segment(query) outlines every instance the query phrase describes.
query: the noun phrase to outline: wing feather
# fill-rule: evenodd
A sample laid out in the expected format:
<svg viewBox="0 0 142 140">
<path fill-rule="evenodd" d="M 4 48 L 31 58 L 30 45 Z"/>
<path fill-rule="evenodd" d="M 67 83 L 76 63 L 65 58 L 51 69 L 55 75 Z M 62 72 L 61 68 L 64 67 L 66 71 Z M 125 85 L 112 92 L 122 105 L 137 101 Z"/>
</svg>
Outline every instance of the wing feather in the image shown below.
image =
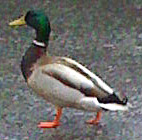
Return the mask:
<svg viewBox="0 0 142 140">
<path fill-rule="evenodd" d="M 68 58 L 61 57 L 60 59 L 55 59 L 55 61 L 49 64 L 42 66 L 42 72 L 47 75 L 52 77 L 61 82 L 65 85 L 80 91 L 82 93 L 86 96 L 94 96 L 100 98 L 108 96 L 108 90 L 110 94 L 112 93 L 112 89 L 105 84 L 101 79 L 91 72 L 86 68 L 80 64 L 73 60 Z M 106 87 L 107 89 L 107 90 L 105 89 Z M 103 91 L 102 89 L 103 87 Z M 104 85 L 101 85 L 102 84 Z"/>
<path fill-rule="evenodd" d="M 97 87 L 106 92 L 110 94 L 114 94 L 112 93 L 114 92 L 112 88 L 105 83 L 105 82 L 100 79 L 102 78 L 100 78 L 89 70 L 77 62 L 69 58 L 62 57 L 62 61 L 63 59 L 66 63 L 65 64 L 70 66 L 71 67 L 75 69 L 85 76 L 92 80 Z"/>
</svg>

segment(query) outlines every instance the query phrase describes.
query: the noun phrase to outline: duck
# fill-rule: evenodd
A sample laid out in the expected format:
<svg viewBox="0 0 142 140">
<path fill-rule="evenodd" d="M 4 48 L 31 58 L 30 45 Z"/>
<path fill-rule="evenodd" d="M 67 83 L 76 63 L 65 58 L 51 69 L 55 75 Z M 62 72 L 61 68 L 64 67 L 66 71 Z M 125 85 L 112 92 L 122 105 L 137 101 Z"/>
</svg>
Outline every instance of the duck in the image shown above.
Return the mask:
<svg viewBox="0 0 142 140">
<path fill-rule="evenodd" d="M 92 72 L 81 64 L 71 58 L 55 56 L 50 55 L 48 51 L 50 33 L 51 31 L 50 23 L 49 19 L 43 11 L 39 10 L 29 10 L 26 14 L 8 24 L 12 27 L 26 25 L 31 27 L 35 30 L 36 36 L 23 56 L 21 62 L 21 70 L 26 83 L 27 83 L 28 87 L 32 88 L 35 93 L 51 104 L 55 105 L 56 111 L 56 115 L 53 121 L 49 122 L 40 122 L 38 125 L 39 128 L 55 128 L 59 126 L 61 117 L 63 112 L 63 108 L 73 108 L 81 110 L 93 112 L 97 112 L 96 117 L 87 121 L 88 125 L 89 124 L 95 125 L 99 123 L 102 115 L 102 111 L 126 111 L 130 109 L 130 104 L 127 97 L 117 92 L 112 88 L 97 75 Z"/>
</svg>

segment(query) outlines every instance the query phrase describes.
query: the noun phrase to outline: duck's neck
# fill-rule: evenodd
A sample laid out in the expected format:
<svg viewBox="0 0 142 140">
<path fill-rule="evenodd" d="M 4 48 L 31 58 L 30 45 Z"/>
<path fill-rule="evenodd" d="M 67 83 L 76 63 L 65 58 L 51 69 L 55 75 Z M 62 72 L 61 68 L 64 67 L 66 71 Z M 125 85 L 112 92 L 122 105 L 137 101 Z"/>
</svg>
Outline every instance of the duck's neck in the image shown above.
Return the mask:
<svg viewBox="0 0 142 140">
<path fill-rule="evenodd" d="M 46 55 L 46 49 L 48 45 L 48 42 L 51 29 L 50 27 L 50 23 L 48 21 L 48 25 L 46 22 L 42 24 L 42 28 L 40 25 L 38 28 L 34 28 L 36 29 L 36 38 L 33 42 L 32 46 L 29 48 L 28 49 L 23 57 L 21 64 L 21 69 L 24 77 L 26 81 L 27 81 L 30 76 L 32 73 L 34 69 L 36 63 L 38 59 L 39 59 L 44 55 Z"/>
<path fill-rule="evenodd" d="M 34 70 L 34 66 L 36 63 L 38 59 L 39 59 L 44 55 L 46 55 L 46 47 L 40 46 L 35 43 L 34 43 L 30 46 L 32 47 L 29 47 L 25 53 L 25 54 L 22 59 L 21 64 L 21 70 L 24 77 L 26 81 L 27 81 L 30 76 L 31 75 L 33 70 Z"/>
<path fill-rule="evenodd" d="M 45 30 L 37 30 L 36 33 L 36 39 L 34 39 L 38 42 L 41 42 L 45 44 L 46 45 L 48 45 L 49 37 L 50 32 L 49 32 Z"/>
<path fill-rule="evenodd" d="M 49 21 L 48 24 L 42 24 L 42 26 L 38 26 L 40 27 L 36 29 L 36 41 L 44 43 L 46 45 L 48 45 L 49 38 L 51 30 Z"/>
</svg>

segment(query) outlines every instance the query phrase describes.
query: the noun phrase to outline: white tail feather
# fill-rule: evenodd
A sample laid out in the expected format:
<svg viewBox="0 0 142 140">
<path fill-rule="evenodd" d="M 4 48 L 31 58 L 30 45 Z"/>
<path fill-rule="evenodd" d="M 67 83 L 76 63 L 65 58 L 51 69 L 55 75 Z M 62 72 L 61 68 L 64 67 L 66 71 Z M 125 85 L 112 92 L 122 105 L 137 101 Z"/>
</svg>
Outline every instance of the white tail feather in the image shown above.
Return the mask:
<svg viewBox="0 0 142 140">
<path fill-rule="evenodd" d="M 115 103 L 105 103 L 107 104 L 103 103 L 99 103 L 96 97 L 94 100 L 94 101 L 96 104 L 102 108 L 107 109 L 113 111 L 121 110 L 122 111 L 127 111 L 130 107 L 131 106 L 128 102 L 127 105 L 123 105 Z"/>
</svg>

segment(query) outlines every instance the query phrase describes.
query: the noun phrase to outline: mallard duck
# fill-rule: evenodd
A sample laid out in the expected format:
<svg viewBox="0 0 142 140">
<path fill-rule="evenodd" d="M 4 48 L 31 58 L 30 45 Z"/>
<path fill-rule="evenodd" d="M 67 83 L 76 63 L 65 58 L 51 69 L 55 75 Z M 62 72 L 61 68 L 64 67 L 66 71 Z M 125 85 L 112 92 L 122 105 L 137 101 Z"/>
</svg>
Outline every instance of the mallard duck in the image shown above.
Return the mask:
<svg viewBox="0 0 142 140">
<path fill-rule="evenodd" d="M 32 88 L 37 94 L 41 96 L 47 101 L 55 105 L 56 107 L 56 116 L 53 122 L 40 122 L 38 127 L 43 128 L 54 128 L 60 125 L 60 120 L 62 113 L 62 109 L 65 107 L 75 108 L 77 109 L 95 112 L 97 112 L 97 117 L 86 122 L 90 124 L 98 124 L 100 120 L 101 116 L 102 110 L 107 110 L 114 111 L 121 110 L 123 111 L 128 110 L 130 105 L 127 98 L 117 93 L 100 78 L 85 67 L 74 60 L 70 59 L 71 58 L 63 57 L 51 56 L 47 53 L 49 37 L 51 32 L 50 23 L 48 18 L 43 11 L 29 10 L 26 15 L 14 21 L 9 23 L 10 26 L 19 26 L 27 24 L 29 26 L 35 29 L 36 33 L 36 37 L 22 58 L 21 65 L 21 70 L 25 80 L 28 86 Z"/>
</svg>

